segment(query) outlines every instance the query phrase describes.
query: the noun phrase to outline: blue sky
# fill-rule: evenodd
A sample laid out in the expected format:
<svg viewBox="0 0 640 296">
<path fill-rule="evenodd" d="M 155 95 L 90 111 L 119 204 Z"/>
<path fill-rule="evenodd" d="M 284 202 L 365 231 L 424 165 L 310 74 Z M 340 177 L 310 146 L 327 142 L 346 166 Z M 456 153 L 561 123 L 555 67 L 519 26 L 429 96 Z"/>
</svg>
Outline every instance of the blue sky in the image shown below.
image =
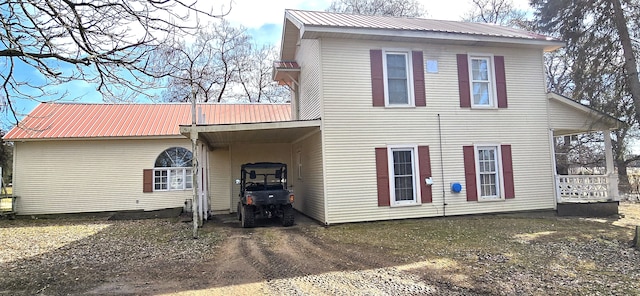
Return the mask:
<svg viewBox="0 0 640 296">
<path fill-rule="evenodd" d="M 273 44 L 279 46 L 285 9 L 295 9 L 323 11 L 330 5 L 331 0 L 318 0 L 314 1 L 304 0 L 273 0 L 269 1 L 247 0 L 233 0 L 231 12 L 225 17 L 231 24 L 244 26 L 257 43 Z M 421 0 L 427 11 L 427 18 L 454 20 L 459 20 L 471 7 L 471 0 Z M 102 95 L 95 90 L 95 85 L 82 81 L 76 81 L 60 86 L 50 87 L 48 91 L 61 93 L 68 92 L 63 101 L 99 102 L 103 102 Z M 16 65 L 16 78 L 28 80 L 34 82 L 43 82 L 41 76 L 30 67 L 22 65 Z M 15 107 L 19 113 L 28 113 L 39 103 L 32 101 L 18 101 Z M 205 9 L 212 6 L 215 10 L 224 5 L 228 7 L 229 2 L 218 0 L 209 1 L 205 0 L 200 0 L 199 4 Z M 520 8 L 526 8 L 528 0 L 514 0 L 514 4 Z M 7 117 L 8 113 L 4 113 L 0 116 Z M 0 121 L 6 123 L 10 119 Z"/>
</svg>

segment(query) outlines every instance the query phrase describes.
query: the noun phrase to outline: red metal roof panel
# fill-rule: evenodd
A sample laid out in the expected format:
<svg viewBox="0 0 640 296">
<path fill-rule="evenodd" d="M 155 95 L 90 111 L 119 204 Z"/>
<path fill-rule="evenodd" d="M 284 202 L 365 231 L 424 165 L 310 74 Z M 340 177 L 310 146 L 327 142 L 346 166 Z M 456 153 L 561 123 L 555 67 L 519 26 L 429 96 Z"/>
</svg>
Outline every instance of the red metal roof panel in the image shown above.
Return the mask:
<svg viewBox="0 0 640 296">
<path fill-rule="evenodd" d="M 36 139 L 79 138 L 114 137 L 157 136 L 179 136 L 179 125 L 186 125 L 191 123 L 191 104 L 82 104 L 76 103 L 41 103 L 15 127 L 5 135 L 4 140 Z M 204 120 L 199 124 L 229 124 L 286 121 L 290 121 L 290 104 L 198 104 L 198 109 L 204 116 Z"/>
</svg>

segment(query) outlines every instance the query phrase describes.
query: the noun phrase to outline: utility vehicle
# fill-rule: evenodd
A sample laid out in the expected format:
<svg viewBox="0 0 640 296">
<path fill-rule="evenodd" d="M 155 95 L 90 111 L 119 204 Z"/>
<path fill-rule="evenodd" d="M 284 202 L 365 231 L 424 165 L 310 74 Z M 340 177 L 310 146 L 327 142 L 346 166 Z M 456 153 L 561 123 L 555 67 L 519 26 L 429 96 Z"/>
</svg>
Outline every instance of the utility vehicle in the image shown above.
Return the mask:
<svg viewBox="0 0 640 296">
<path fill-rule="evenodd" d="M 238 203 L 237 210 L 238 218 L 241 222 L 242 227 L 247 228 L 254 227 L 256 219 L 277 217 L 281 218 L 283 226 L 290 226 L 294 224 L 294 213 L 293 209 L 294 195 L 287 187 L 287 165 L 283 163 L 265 162 L 249 163 L 241 165 L 241 179 L 236 180 L 236 184 L 240 185 L 240 199 Z"/>
</svg>

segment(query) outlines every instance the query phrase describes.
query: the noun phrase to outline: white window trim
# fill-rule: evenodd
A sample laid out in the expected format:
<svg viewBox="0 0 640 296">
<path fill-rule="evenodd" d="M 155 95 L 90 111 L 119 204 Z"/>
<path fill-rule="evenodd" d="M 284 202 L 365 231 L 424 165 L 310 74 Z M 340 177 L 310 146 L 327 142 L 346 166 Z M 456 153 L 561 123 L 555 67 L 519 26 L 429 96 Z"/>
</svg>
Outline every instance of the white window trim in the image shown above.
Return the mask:
<svg viewBox="0 0 640 296">
<path fill-rule="evenodd" d="M 409 144 L 411 145 L 387 145 L 387 154 L 389 177 L 390 199 L 390 206 L 395 207 L 419 205 L 421 204 L 421 194 L 418 165 L 418 145 Z M 395 192 L 395 176 L 393 158 L 393 150 L 412 150 L 412 165 L 414 193 L 414 199 L 410 201 L 396 201 Z"/>
<path fill-rule="evenodd" d="M 187 170 L 191 170 L 191 167 L 159 167 L 153 169 L 153 182 L 152 187 L 154 192 L 178 191 L 192 190 L 193 184 L 193 179 L 191 182 L 191 187 L 187 187 L 187 177 L 191 174 L 187 174 Z M 182 188 L 176 189 L 172 189 L 170 184 L 171 178 L 171 170 L 181 170 L 183 177 Z M 167 181 L 166 183 L 167 189 L 156 189 L 156 177 L 154 173 L 158 171 L 167 171 Z"/>
<path fill-rule="evenodd" d="M 385 107 L 394 108 L 400 108 L 415 107 L 415 98 L 413 72 L 412 51 L 408 49 L 382 49 L 383 67 L 384 92 L 385 100 Z M 406 55 L 407 71 L 408 100 L 408 104 L 390 104 L 389 101 L 387 67 L 387 54 L 402 54 Z"/>
<path fill-rule="evenodd" d="M 476 182 L 477 197 L 479 202 L 490 201 L 501 201 L 505 200 L 504 191 L 504 180 L 502 160 L 501 144 L 497 143 L 478 143 L 474 145 L 474 154 Z M 498 195 L 494 197 L 483 197 L 481 194 L 480 169 L 479 164 L 478 149 L 482 147 L 494 147 L 496 150 L 496 157 L 498 174 L 497 178 L 498 186 Z"/>
<path fill-rule="evenodd" d="M 495 73 L 495 68 L 494 55 L 486 53 L 468 53 L 468 68 L 470 97 L 471 103 L 471 108 L 482 109 L 497 109 L 497 91 Z M 489 59 L 489 65 L 488 70 L 490 71 L 489 76 L 489 81 L 490 85 L 489 89 L 490 93 L 489 95 L 490 105 L 477 105 L 474 103 L 473 90 L 473 75 L 472 60 L 475 59 Z"/>
</svg>

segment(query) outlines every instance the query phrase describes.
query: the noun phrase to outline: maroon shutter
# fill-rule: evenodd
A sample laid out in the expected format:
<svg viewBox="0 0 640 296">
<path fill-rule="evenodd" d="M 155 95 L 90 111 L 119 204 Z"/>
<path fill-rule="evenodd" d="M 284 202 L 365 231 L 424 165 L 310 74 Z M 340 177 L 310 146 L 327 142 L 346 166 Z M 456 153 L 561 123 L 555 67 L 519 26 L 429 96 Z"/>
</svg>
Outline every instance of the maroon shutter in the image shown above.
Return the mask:
<svg viewBox="0 0 640 296">
<path fill-rule="evenodd" d="M 460 103 L 460 107 L 465 108 L 470 108 L 471 106 L 470 84 L 469 77 L 468 58 L 466 54 L 457 54 L 458 76 L 459 89 Z"/>
<path fill-rule="evenodd" d="M 153 170 L 151 169 L 144 169 L 143 172 L 143 192 L 147 193 L 148 192 L 153 192 Z"/>
<path fill-rule="evenodd" d="M 511 145 L 501 145 L 502 168 L 503 172 L 504 192 L 504 197 L 507 199 L 515 198 L 514 181 L 512 161 Z"/>
<path fill-rule="evenodd" d="M 478 201 L 477 193 L 475 161 L 475 150 L 474 146 L 463 146 L 463 152 L 465 172 L 465 181 L 466 187 L 467 201 Z"/>
<path fill-rule="evenodd" d="M 494 56 L 495 72 L 496 83 L 497 97 L 497 102 L 498 108 L 507 108 L 508 105 L 507 102 L 506 77 L 505 72 L 504 56 Z"/>
<path fill-rule="evenodd" d="M 419 107 L 422 106 L 426 106 L 426 94 L 425 87 L 424 68 L 423 51 L 412 51 L 412 62 L 414 86 L 415 105 Z"/>
<path fill-rule="evenodd" d="M 382 50 L 370 50 L 371 79 L 372 87 L 373 107 L 380 106 L 385 107 L 384 90 L 383 63 L 382 54 Z"/>
<path fill-rule="evenodd" d="M 432 176 L 431 171 L 429 146 L 418 146 L 419 171 L 419 177 L 418 181 L 421 187 L 421 203 L 432 203 L 432 186 L 427 186 L 424 180 Z"/>
<path fill-rule="evenodd" d="M 378 206 L 390 206 L 389 170 L 388 169 L 388 159 L 387 148 L 375 148 L 376 162 L 377 181 L 378 201 Z"/>
</svg>

